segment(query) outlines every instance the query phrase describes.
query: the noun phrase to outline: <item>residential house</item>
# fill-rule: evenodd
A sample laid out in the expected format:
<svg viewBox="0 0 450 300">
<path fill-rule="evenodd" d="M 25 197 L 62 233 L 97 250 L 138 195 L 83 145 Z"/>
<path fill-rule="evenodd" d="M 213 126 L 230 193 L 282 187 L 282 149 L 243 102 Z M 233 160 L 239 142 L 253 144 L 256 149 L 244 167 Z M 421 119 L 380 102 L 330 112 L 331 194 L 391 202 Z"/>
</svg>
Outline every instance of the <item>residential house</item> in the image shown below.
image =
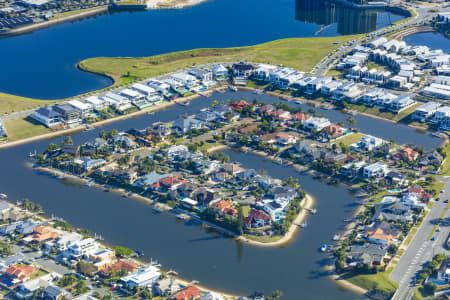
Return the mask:
<svg viewBox="0 0 450 300">
<path fill-rule="evenodd" d="M 132 289 L 135 287 L 145 287 L 153 284 L 160 278 L 161 274 L 160 270 L 154 266 L 150 265 L 146 267 L 141 269 L 136 272 L 121 278 L 120 280 L 127 288 Z"/>
<path fill-rule="evenodd" d="M 328 126 L 331 125 L 331 122 L 326 118 L 313 117 L 306 120 L 302 123 L 304 128 L 311 131 L 314 130 L 319 131 Z"/>
<path fill-rule="evenodd" d="M 65 104 L 57 104 L 53 106 L 53 110 L 61 116 L 61 120 L 65 123 L 69 125 L 73 125 L 80 124 L 82 121 L 82 116 L 80 110 L 78 110 L 72 106 L 64 103 Z"/>
<path fill-rule="evenodd" d="M 383 177 L 387 174 L 388 170 L 387 166 L 385 163 L 381 162 L 377 162 L 363 167 L 363 177 L 366 179 L 376 178 Z"/>
<path fill-rule="evenodd" d="M 160 179 L 158 182 L 160 186 L 165 188 L 168 190 L 175 190 L 181 185 L 187 182 L 187 181 L 183 179 L 179 179 L 178 177 L 168 176 L 167 177 Z"/>
<path fill-rule="evenodd" d="M 244 218 L 244 223 L 245 227 L 249 229 L 252 228 L 258 228 L 271 225 L 271 218 L 268 214 L 261 210 L 255 209 L 251 209 L 248 214 L 248 217 Z"/>
<path fill-rule="evenodd" d="M 9 267 L 8 267 L 5 272 L 5 276 L 8 278 L 11 283 L 16 284 L 24 282 L 29 280 L 33 274 L 37 273 L 39 269 L 31 265 L 14 265 Z"/>
<path fill-rule="evenodd" d="M 100 97 L 93 95 L 94 96 L 90 96 L 85 99 L 86 103 L 91 105 L 94 111 L 101 111 L 107 109 L 108 107 L 108 103 Z"/>
<path fill-rule="evenodd" d="M 370 135 L 365 135 L 360 141 L 350 145 L 350 149 L 356 151 L 372 151 L 378 148 L 384 144 L 384 141 L 380 138 L 375 137 Z"/>
<path fill-rule="evenodd" d="M 154 296 L 161 296 L 159 297 L 165 296 L 172 295 L 178 292 L 181 288 L 180 289 L 180 284 L 176 279 L 170 278 L 166 278 L 159 280 L 153 284 L 152 288 L 152 292 Z"/>
<path fill-rule="evenodd" d="M 412 100 L 412 96 L 407 94 L 406 94 L 398 97 L 391 102 L 389 106 L 389 109 L 394 112 L 398 113 L 402 110 L 407 108 L 413 105 L 415 102 L 416 101 Z"/>
<path fill-rule="evenodd" d="M 228 72 L 227 68 L 220 64 L 216 64 L 212 70 L 214 76 L 217 77 L 228 77 Z"/>
<path fill-rule="evenodd" d="M 424 122 L 435 114 L 440 106 L 441 106 L 440 103 L 432 102 L 427 102 L 416 109 L 416 111 L 412 114 L 412 118 L 421 122 Z"/>
<path fill-rule="evenodd" d="M 185 133 L 191 130 L 196 129 L 200 129 L 204 126 L 204 122 L 200 120 L 192 118 L 181 118 L 174 121 L 172 128 L 182 133 Z"/>
<path fill-rule="evenodd" d="M 198 68 L 194 68 L 189 71 L 189 74 L 193 75 L 195 77 L 203 82 L 208 82 L 212 81 L 213 74 L 211 71 Z"/>
<path fill-rule="evenodd" d="M 437 279 L 440 281 L 447 282 L 445 283 L 450 283 L 450 258 L 447 257 L 441 264 L 437 272 Z"/>
<path fill-rule="evenodd" d="M 69 299 L 67 298 L 71 297 L 71 293 L 60 287 L 52 284 L 49 284 L 44 290 L 45 299 L 54 300 Z"/>
<path fill-rule="evenodd" d="M 333 124 L 330 124 L 322 129 L 321 133 L 327 134 L 326 135 L 330 138 L 336 138 L 343 135 L 344 134 L 346 129 L 341 126 Z"/>
<path fill-rule="evenodd" d="M 52 108 L 48 107 L 42 107 L 36 110 L 35 110 L 33 114 L 31 114 L 31 117 L 44 125 L 49 128 L 55 128 L 59 127 L 63 125 L 60 114 L 53 110 Z"/>
<path fill-rule="evenodd" d="M 437 151 L 436 150 L 432 150 L 426 153 L 420 158 L 419 163 L 420 166 L 431 166 L 429 165 L 439 166 L 441 165 L 443 160 L 443 156 Z"/>
<path fill-rule="evenodd" d="M 402 186 L 408 183 L 408 180 L 406 176 L 400 172 L 396 171 L 390 171 L 386 174 L 385 178 L 388 183 L 392 185 L 398 186 Z"/>
<path fill-rule="evenodd" d="M 70 105 L 74 108 L 79 111 L 82 119 L 89 117 L 92 114 L 93 108 L 91 104 L 82 102 L 78 100 L 72 100 L 67 103 Z"/>
<path fill-rule="evenodd" d="M 228 215 L 234 217 L 236 216 L 238 212 L 236 208 L 235 209 L 230 201 L 222 200 L 218 200 L 220 201 L 212 202 L 210 203 L 210 207 L 215 208 L 217 211 L 218 209 L 219 214 L 223 216 Z"/>
<path fill-rule="evenodd" d="M 202 293 L 200 289 L 194 285 L 192 285 L 184 288 L 175 294 L 169 297 L 168 299 L 171 300 L 197 300 L 201 299 L 202 295 Z"/>
<path fill-rule="evenodd" d="M 360 171 L 367 163 L 363 161 L 358 161 L 360 162 L 351 162 L 344 165 L 339 169 L 339 173 L 344 176 L 350 178 L 352 178 L 360 174 Z"/>
<path fill-rule="evenodd" d="M 386 245 L 395 243 L 399 233 L 400 232 L 389 223 L 385 221 L 382 221 L 382 222 L 374 224 L 372 227 L 367 230 L 366 231 L 366 239 L 371 242 L 377 244 Z"/>
<path fill-rule="evenodd" d="M 364 264 L 369 266 L 376 265 L 381 265 L 384 263 L 384 259 L 387 255 L 387 247 L 380 245 L 367 243 L 362 245 L 350 246 L 347 250 L 347 259 L 350 266 L 359 263 Z"/>
<path fill-rule="evenodd" d="M 240 62 L 236 64 L 231 65 L 233 66 L 232 67 L 233 76 L 237 78 L 241 78 L 245 80 L 247 80 L 252 75 L 255 68 L 253 65 L 244 63 L 245 62 Z"/>
<path fill-rule="evenodd" d="M 417 160 L 420 154 L 416 151 L 408 147 L 405 147 L 393 155 L 394 160 L 403 160 L 409 162 Z"/>
</svg>

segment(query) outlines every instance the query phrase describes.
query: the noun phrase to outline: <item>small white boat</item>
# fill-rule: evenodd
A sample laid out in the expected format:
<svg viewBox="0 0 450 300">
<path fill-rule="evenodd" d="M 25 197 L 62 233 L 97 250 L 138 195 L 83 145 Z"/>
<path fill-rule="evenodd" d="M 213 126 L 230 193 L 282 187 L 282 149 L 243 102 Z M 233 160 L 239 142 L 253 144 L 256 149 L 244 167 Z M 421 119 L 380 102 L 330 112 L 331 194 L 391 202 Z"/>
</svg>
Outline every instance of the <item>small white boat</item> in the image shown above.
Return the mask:
<svg viewBox="0 0 450 300">
<path fill-rule="evenodd" d="M 333 241 L 337 241 L 340 240 L 340 236 L 341 238 L 340 234 L 335 234 L 333 237 Z"/>
<path fill-rule="evenodd" d="M 303 223 L 301 224 L 300 225 L 301 228 L 306 228 L 307 227 L 307 223 Z"/>
<path fill-rule="evenodd" d="M 7 195 L 2 193 L 1 195 L 0 193 L 0 199 L 6 199 L 9 197 Z"/>
<path fill-rule="evenodd" d="M 323 253 L 324 252 L 327 250 L 328 246 L 325 244 L 324 243 L 320 249 Z"/>
<path fill-rule="evenodd" d="M 236 87 L 232 86 L 231 86 L 228 88 L 232 91 L 237 92 L 238 89 Z"/>
</svg>

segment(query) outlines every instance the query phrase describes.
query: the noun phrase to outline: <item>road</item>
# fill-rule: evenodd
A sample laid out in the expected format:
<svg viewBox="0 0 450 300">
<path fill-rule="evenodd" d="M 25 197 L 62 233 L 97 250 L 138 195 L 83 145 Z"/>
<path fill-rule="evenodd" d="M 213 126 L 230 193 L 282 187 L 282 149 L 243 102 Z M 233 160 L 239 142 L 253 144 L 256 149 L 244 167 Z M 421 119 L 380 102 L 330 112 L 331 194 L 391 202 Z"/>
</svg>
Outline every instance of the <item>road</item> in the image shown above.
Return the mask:
<svg viewBox="0 0 450 300">
<path fill-rule="evenodd" d="M 392 299 L 399 300 L 410 299 L 415 287 L 416 280 L 419 272 L 427 261 L 430 261 L 435 254 L 447 252 L 443 247 L 450 230 L 450 226 L 440 226 L 439 231 L 434 234 L 435 240 L 431 242 L 428 238 L 436 223 L 432 222 L 439 219 L 447 204 L 443 201 L 450 198 L 450 178 L 441 178 L 445 183 L 445 192 L 440 195 L 440 200 L 434 204 L 433 208 L 429 212 L 410 244 L 391 274 L 391 278 L 400 285 Z M 450 211 L 448 209 L 444 218 L 450 218 Z"/>
</svg>

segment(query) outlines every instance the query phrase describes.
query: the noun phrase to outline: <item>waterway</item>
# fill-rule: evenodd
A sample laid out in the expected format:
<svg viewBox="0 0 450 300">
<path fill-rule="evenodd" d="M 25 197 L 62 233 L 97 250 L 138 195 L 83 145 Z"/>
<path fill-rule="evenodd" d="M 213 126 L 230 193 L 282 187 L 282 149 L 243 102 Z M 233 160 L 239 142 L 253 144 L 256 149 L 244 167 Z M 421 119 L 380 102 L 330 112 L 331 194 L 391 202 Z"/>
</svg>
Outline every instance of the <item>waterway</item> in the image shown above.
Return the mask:
<svg viewBox="0 0 450 300">
<path fill-rule="evenodd" d="M 362 33 L 386 26 L 403 17 L 382 11 L 366 11 L 339 7 L 322 0 L 213 0 L 190 8 L 180 9 L 106 13 L 80 20 L 56 25 L 23 35 L 0 39 L 0 48 L 2 52 L 0 76 L 0 92 L 41 99 L 57 99 L 72 96 L 106 87 L 112 83 L 110 79 L 82 72 L 76 69 L 76 64 L 86 58 L 102 56 L 145 56 L 203 47 L 227 47 L 252 45 L 283 38 L 323 36 L 334 36 L 343 34 Z M 328 16 L 323 21 L 318 15 Z"/>
<path fill-rule="evenodd" d="M 179 223 L 174 216 L 164 213 L 154 213 L 148 204 L 65 180 L 59 180 L 31 169 L 27 164 L 27 154 L 35 150 L 42 152 L 50 142 L 62 142 L 61 138 L 39 141 L 0 151 L 0 192 L 5 193 L 13 200 L 28 198 L 42 205 L 45 212 L 63 218 L 75 226 L 88 229 L 93 233 L 101 234 L 107 243 L 124 246 L 143 251 L 147 260 L 155 259 L 168 269 L 172 268 L 185 278 L 198 281 L 205 286 L 231 293 L 248 294 L 258 290 L 267 293 L 277 289 L 282 290 L 287 300 L 310 299 L 356 299 L 357 295 L 336 285 L 321 268 L 330 261 L 317 249 L 324 243 L 330 243 L 335 232 L 344 230 L 343 220 L 351 216 L 357 206 L 355 197 L 343 186 L 333 186 L 314 180 L 308 175 L 299 175 L 293 169 L 277 165 L 254 155 L 227 151 L 232 160 L 241 162 L 246 168 L 265 169 L 272 177 L 283 178 L 290 176 L 299 179 L 303 188 L 315 198 L 318 214 L 307 218 L 308 228 L 299 232 L 292 243 L 280 248 L 260 248 L 244 245 L 215 233 L 208 232 L 193 223 Z M 185 113 L 192 114 L 211 104 L 213 100 L 238 99 L 245 98 L 268 102 L 278 102 L 276 98 L 265 95 L 257 95 L 250 92 L 228 92 L 223 94 L 216 94 L 209 98 L 199 98 L 186 107 L 174 106 L 151 115 L 145 115 L 110 124 L 91 131 L 78 133 L 72 136 L 75 143 L 84 142 L 98 135 L 100 130 L 142 128 L 158 121 L 168 122 Z M 413 142 L 427 148 L 437 145 L 440 139 L 421 134 L 405 126 L 399 126 L 379 120 L 356 116 L 358 126 L 364 132 L 372 133 L 387 139 L 393 133 L 398 141 Z M 323 110 L 330 118 L 345 119 L 347 115 L 342 115 L 338 112 Z"/>
<path fill-rule="evenodd" d="M 450 53 L 450 39 L 446 38 L 443 34 L 434 32 L 426 32 L 424 33 L 419 33 L 407 36 L 403 40 L 409 45 L 423 45 L 427 46 L 432 49 L 443 49 L 446 53 Z"/>
</svg>

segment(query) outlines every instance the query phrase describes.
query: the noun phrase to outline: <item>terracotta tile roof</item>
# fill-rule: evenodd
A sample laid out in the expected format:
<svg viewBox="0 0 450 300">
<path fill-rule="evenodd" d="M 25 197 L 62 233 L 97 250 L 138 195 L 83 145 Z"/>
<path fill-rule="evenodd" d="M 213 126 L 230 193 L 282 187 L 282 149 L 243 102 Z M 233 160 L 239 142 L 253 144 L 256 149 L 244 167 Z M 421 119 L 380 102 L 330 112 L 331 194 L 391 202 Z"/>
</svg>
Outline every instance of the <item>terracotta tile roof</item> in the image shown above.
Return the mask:
<svg viewBox="0 0 450 300">
<path fill-rule="evenodd" d="M 307 119 L 311 118 L 311 116 L 307 114 L 303 113 L 297 113 L 295 114 L 291 115 L 292 119 L 299 121 L 307 120 Z"/>
<path fill-rule="evenodd" d="M 17 266 L 10 266 L 6 271 L 7 274 L 20 280 L 22 280 L 26 278 L 28 278 L 34 273 L 38 271 L 37 269 L 30 265 L 22 266 L 24 265 L 21 265 Z"/>
<path fill-rule="evenodd" d="M 230 103 L 230 107 L 234 110 L 241 110 L 245 107 L 249 106 L 251 105 L 247 102 L 243 100 L 240 100 L 240 101 L 232 103 L 231 105 Z"/>
<path fill-rule="evenodd" d="M 252 209 L 249 213 L 249 217 L 251 217 L 255 219 L 256 220 L 266 220 L 264 221 L 270 220 L 270 216 L 264 212 L 260 210 Z"/>
<path fill-rule="evenodd" d="M 161 179 L 160 179 L 159 183 L 164 185 L 170 187 L 174 185 L 186 183 L 187 181 L 182 179 L 176 178 L 178 177 L 169 176 Z"/>
<path fill-rule="evenodd" d="M 170 299 L 179 300 L 191 300 L 200 299 L 201 295 L 201 290 L 200 292 L 199 288 L 194 285 L 192 286 L 190 286 L 183 289 L 170 298 Z"/>
</svg>

